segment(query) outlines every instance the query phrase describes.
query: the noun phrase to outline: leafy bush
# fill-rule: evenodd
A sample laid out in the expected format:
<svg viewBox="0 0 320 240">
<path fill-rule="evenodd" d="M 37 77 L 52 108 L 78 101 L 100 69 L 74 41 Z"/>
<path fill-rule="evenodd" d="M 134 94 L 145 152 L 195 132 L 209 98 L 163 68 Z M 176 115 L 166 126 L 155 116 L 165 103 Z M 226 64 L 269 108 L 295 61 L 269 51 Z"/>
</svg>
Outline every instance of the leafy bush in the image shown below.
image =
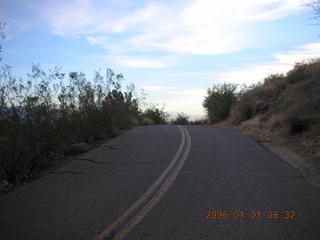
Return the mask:
<svg viewBox="0 0 320 240">
<path fill-rule="evenodd" d="M 142 124 L 148 125 L 153 124 L 166 124 L 167 122 L 168 115 L 165 111 L 164 113 L 164 108 L 158 108 L 158 107 L 154 105 L 150 105 L 141 115 L 141 122 L 144 118 L 144 123 Z M 150 119 L 151 121 L 147 120 L 145 119 Z M 147 122 L 147 121 L 150 123 L 146 124 Z"/>
<path fill-rule="evenodd" d="M 134 95 L 133 86 L 129 87 L 127 91 L 121 90 L 121 85 L 124 79 L 122 74 L 115 74 L 111 69 L 107 69 L 103 76 L 101 70 L 96 72 L 93 80 L 89 82 L 83 72 L 72 72 L 68 75 L 61 73 L 58 67 L 46 73 L 37 65 L 33 65 L 32 70 L 27 79 L 19 79 L 13 75 L 10 67 L 5 66 L 1 69 L 0 80 L 0 178 L 4 178 L 15 184 L 35 169 L 48 167 L 50 163 L 59 151 L 65 154 L 72 154 L 86 151 L 88 143 L 116 135 L 117 130 L 126 129 L 136 124 L 140 114 L 138 100 Z"/>
<path fill-rule="evenodd" d="M 207 94 L 203 103 L 203 107 L 207 110 L 207 114 L 210 120 L 216 122 L 224 120 L 229 117 L 231 107 L 237 100 L 237 95 L 236 90 L 237 86 L 233 84 L 225 84 L 227 83 L 220 85 L 214 85 L 211 90 L 209 87 Z"/>
</svg>

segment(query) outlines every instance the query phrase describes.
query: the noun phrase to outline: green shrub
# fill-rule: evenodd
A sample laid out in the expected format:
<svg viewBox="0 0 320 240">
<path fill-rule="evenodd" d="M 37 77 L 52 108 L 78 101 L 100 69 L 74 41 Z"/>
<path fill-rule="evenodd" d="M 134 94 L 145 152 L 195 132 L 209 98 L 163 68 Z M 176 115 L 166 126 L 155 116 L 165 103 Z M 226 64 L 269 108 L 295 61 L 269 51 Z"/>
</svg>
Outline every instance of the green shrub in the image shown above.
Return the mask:
<svg viewBox="0 0 320 240">
<path fill-rule="evenodd" d="M 209 119 L 215 122 L 221 121 L 224 120 L 229 117 L 231 107 L 237 100 L 237 95 L 236 90 L 237 86 L 233 84 L 225 84 L 227 83 L 220 85 L 214 85 L 211 90 L 210 88 L 209 88 L 206 96 L 203 103 L 203 107 L 206 109 Z"/>
<path fill-rule="evenodd" d="M 150 105 L 141 115 L 141 119 L 147 118 L 145 119 L 151 119 L 153 124 L 166 124 L 167 122 L 168 114 L 164 112 L 164 109 L 162 108 L 158 108 L 158 107 L 154 105 Z"/>
<path fill-rule="evenodd" d="M 121 90 L 121 84 L 124 79 L 122 74 L 116 74 L 108 68 L 104 77 L 100 71 L 95 72 L 95 78 L 91 81 L 87 80 L 85 74 L 80 72 L 72 72 L 68 75 L 61 73 L 59 67 L 46 73 L 37 65 L 33 65 L 32 70 L 27 80 L 19 79 L 13 75 L 10 67 L 5 66 L 1 69 L 0 78 L 0 171 L 0 177 L 4 178 L 14 184 L 28 175 L 31 171 L 49 166 L 51 162 L 60 151 L 64 154 L 75 154 L 88 150 L 87 143 L 109 137 L 114 136 L 118 130 L 127 129 L 137 122 L 133 120 L 139 118 L 140 111 L 138 104 L 138 99 L 134 97 L 134 90 L 132 86 L 126 91 Z"/>
</svg>

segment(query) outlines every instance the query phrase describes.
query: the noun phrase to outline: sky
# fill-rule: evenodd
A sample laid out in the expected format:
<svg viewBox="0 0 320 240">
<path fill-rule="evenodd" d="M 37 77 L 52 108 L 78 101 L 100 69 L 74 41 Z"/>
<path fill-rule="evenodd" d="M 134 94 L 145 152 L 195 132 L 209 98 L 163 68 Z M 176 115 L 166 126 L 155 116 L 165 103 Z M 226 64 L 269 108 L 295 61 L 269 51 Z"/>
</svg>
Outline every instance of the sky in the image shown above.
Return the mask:
<svg viewBox="0 0 320 240">
<path fill-rule="evenodd" d="M 1 65 L 8 64 L 18 76 L 24 76 L 31 71 L 32 64 L 39 64 L 44 69 L 51 69 L 55 66 L 61 66 L 64 72 L 79 71 L 86 73 L 88 77 L 93 76 L 93 71 L 109 67 L 118 73 L 123 73 L 127 82 L 133 83 L 137 89 L 144 89 L 147 93 L 147 100 L 165 106 L 165 110 L 171 113 L 183 112 L 195 119 L 205 115 L 202 103 L 208 88 L 214 84 L 229 83 L 245 84 L 249 85 L 261 81 L 270 73 L 284 73 L 294 66 L 296 62 L 306 61 L 320 56 L 320 27 L 313 18 L 312 10 L 308 5 L 311 0 L 166 0 L 157 1 L 141 0 L 31 0 L 0 0 L 0 22 L 6 22 L 6 38 L 3 44 Z"/>
</svg>

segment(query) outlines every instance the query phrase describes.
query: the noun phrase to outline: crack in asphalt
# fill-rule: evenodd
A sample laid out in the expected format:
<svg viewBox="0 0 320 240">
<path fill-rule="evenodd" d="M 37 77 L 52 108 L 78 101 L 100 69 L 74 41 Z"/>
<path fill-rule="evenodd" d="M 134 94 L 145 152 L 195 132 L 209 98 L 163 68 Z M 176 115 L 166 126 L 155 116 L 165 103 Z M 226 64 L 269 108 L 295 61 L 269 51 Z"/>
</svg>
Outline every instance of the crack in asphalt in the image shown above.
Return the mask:
<svg viewBox="0 0 320 240">
<path fill-rule="evenodd" d="M 115 147 L 110 145 L 104 145 L 100 147 L 103 148 L 115 149 Z"/>
<path fill-rule="evenodd" d="M 156 165 L 155 163 L 151 162 L 103 162 L 94 160 L 87 158 L 79 158 L 74 160 L 83 161 L 88 161 L 92 163 L 98 164 L 111 165 L 123 165 L 138 164 L 155 165 Z"/>
<path fill-rule="evenodd" d="M 104 148 L 108 150 L 110 150 L 123 149 L 125 147 L 136 146 L 136 144 L 132 144 L 128 143 L 129 144 L 123 144 L 113 145 L 109 145 L 105 144 L 99 147 L 100 148 Z"/>
<path fill-rule="evenodd" d="M 71 174 L 82 175 L 83 173 L 82 172 L 74 171 L 60 171 L 56 172 L 52 172 L 51 174 Z"/>
</svg>

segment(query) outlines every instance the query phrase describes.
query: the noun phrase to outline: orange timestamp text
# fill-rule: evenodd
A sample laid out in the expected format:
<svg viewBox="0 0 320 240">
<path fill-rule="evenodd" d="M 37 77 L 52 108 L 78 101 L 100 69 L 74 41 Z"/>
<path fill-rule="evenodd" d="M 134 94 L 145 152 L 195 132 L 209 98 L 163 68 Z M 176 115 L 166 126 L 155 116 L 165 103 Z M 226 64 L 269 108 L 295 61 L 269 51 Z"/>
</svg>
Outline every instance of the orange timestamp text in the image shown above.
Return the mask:
<svg viewBox="0 0 320 240">
<path fill-rule="evenodd" d="M 243 210 L 231 210 L 233 211 L 227 210 L 207 210 L 206 213 L 205 218 L 208 219 L 251 219 L 255 220 L 264 219 L 269 219 L 273 220 L 284 219 L 291 220 L 296 218 L 296 211 L 294 210 L 268 210 L 264 211 L 258 210 L 251 210 L 247 211 Z"/>
</svg>

